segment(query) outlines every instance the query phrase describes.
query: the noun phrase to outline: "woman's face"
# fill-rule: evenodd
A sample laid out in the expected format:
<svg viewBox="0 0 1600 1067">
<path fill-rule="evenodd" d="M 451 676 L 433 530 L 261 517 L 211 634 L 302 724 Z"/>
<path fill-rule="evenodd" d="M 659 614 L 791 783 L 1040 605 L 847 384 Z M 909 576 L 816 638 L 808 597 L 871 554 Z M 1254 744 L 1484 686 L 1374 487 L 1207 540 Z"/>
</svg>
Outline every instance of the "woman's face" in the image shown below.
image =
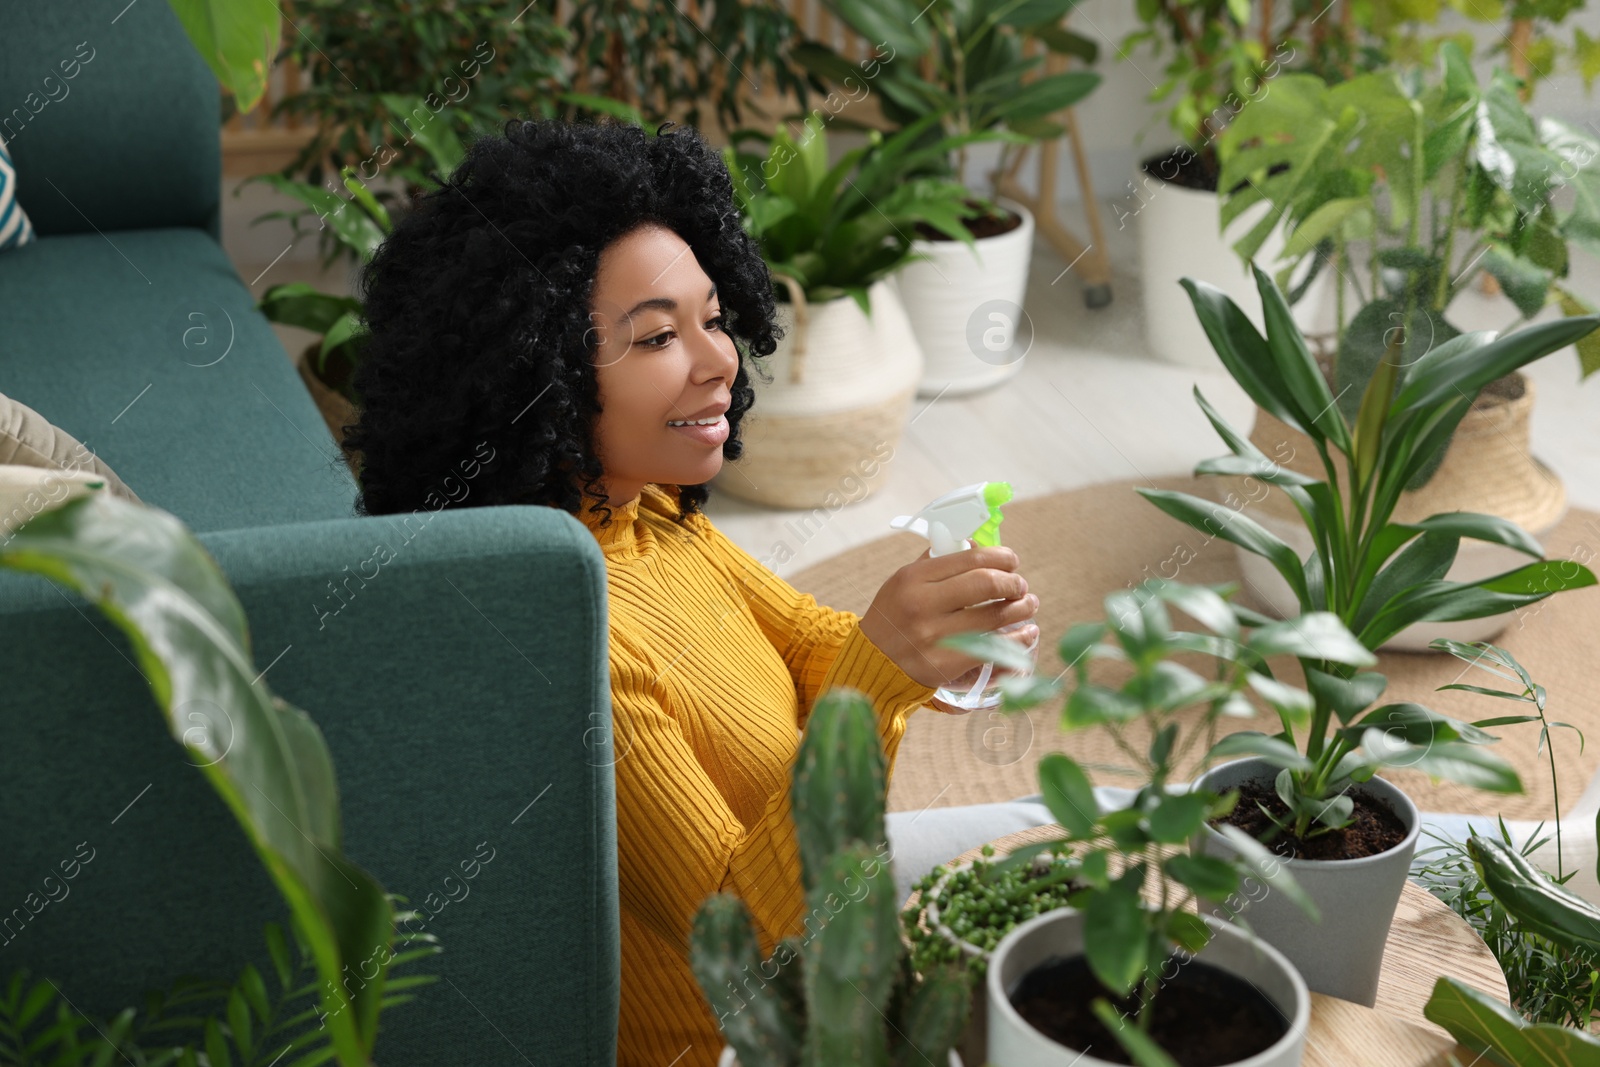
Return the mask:
<svg viewBox="0 0 1600 1067">
<path fill-rule="evenodd" d="M 722 466 L 722 445 L 730 433 L 726 415 L 739 363 L 733 338 L 722 330 L 721 307 L 712 282 L 685 241 L 671 229 L 649 223 L 612 242 L 601 253 L 591 301 L 591 338 L 601 409 L 593 433 L 609 504 L 617 506 L 635 499 L 647 482 L 693 486 L 709 481 Z M 709 419 L 712 424 L 680 428 L 673 423 Z"/>
</svg>

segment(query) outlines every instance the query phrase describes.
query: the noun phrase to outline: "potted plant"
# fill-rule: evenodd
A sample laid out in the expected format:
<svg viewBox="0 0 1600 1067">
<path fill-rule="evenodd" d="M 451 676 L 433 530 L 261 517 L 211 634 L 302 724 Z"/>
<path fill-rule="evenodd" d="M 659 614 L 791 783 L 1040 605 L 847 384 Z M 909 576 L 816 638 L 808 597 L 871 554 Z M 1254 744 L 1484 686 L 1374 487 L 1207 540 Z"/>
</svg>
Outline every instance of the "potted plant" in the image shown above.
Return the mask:
<svg viewBox="0 0 1600 1067">
<path fill-rule="evenodd" d="M 1311 74 L 1285 74 L 1271 93 L 1234 122 L 1220 139 L 1224 185 L 1240 191 L 1223 195 L 1224 223 L 1256 203 L 1269 202 L 1274 210 L 1235 246 L 1241 255 L 1254 257 L 1269 234 L 1283 231 L 1280 283 L 1303 265 L 1334 277 L 1337 349 L 1320 352 L 1340 412 L 1353 423 L 1368 382 L 1395 339 L 1402 363 L 1461 333 L 1445 315 L 1478 263 L 1495 277 L 1525 320 L 1553 301 L 1570 317 L 1594 311 L 1562 285 L 1573 244 L 1600 255 L 1600 142 L 1551 119 L 1537 126 L 1521 104 L 1515 82 L 1501 71 L 1484 90 L 1454 42 L 1441 45 L 1438 84 L 1422 85 L 1421 73 L 1372 72 L 1330 87 Z M 1566 492 L 1552 473 L 1528 455 L 1532 384 L 1514 372 L 1485 389 L 1450 441 L 1408 480 L 1395 512 L 1399 522 L 1457 509 L 1491 512 L 1528 529 L 1537 542 L 1559 521 L 1566 507 Z M 1300 473 L 1315 475 L 1318 465 L 1312 443 L 1269 413 L 1258 413 L 1251 441 Z M 1395 646 L 1424 649 L 1434 637 L 1487 640 L 1508 621 L 1504 615 L 1473 624 L 1411 629 Z M 1465 545 L 1451 573 L 1456 578 L 1485 577 L 1513 563 L 1510 551 L 1498 545 Z M 1262 524 L 1303 554 L 1311 549 L 1285 499 L 1273 496 L 1260 511 Z M 1289 599 L 1281 581 L 1250 559 L 1241 563 L 1269 601 Z M 1600 333 L 1575 339 L 1583 374 L 1600 367 Z M 1580 190 L 1571 210 L 1558 209 L 1553 195 L 1564 184 Z M 1363 250 L 1365 272 L 1354 257 Z"/>
<path fill-rule="evenodd" d="M 942 963 L 961 963 L 967 967 L 972 990 L 968 1024 L 960 1048 L 965 1060 L 978 1065 L 986 1060 L 988 1014 L 985 975 L 994 948 L 1009 931 L 1033 916 L 1068 905 L 1069 896 L 1082 887 L 1075 879 L 1081 865 L 1069 850 L 1035 856 L 1025 867 L 1001 867 L 992 844 L 982 846 L 982 858 L 953 868 L 940 865 L 919 880 L 914 897 L 901 913 L 902 927 L 911 946 L 911 964 L 920 974 Z"/>
<path fill-rule="evenodd" d="M 1202 333 L 1188 314 L 1178 287 L 1182 276 L 1204 277 L 1238 300 L 1249 288 L 1248 272 L 1231 247 L 1217 203 L 1221 176 L 1216 139 L 1236 116 L 1249 112 L 1277 92 L 1274 81 L 1306 48 L 1304 36 L 1335 20 L 1317 17 L 1326 5 L 1280 4 L 1252 5 L 1241 0 L 1166 0 L 1135 5 L 1142 26 L 1121 40 L 1118 56 L 1130 60 L 1137 46 L 1147 42 L 1157 57 L 1166 56 L 1165 77 L 1148 95 L 1152 103 L 1165 103 L 1165 118 L 1177 144 L 1141 158 L 1115 211 L 1119 228 L 1133 223 L 1137 228 L 1145 338 L 1154 354 L 1165 361 L 1209 369 L 1215 365 Z M 1296 291 L 1293 300 L 1303 328 L 1314 333 L 1327 327 L 1321 293 Z M 1266 215 L 1266 206 L 1252 207 L 1247 223 Z M 1326 288 L 1326 281 L 1307 277 L 1306 284 Z"/>
<path fill-rule="evenodd" d="M 1060 25 L 1077 0 L 1004 0 L 998 3 L 926 7 L 915 0 L 890 0 L 869 6 L 829 2 L 828 6 L 859 34 L 890 54 L 872 62 L 870 75 L 820 43 L 808 42 L 794 50 L 794 60 L 819 76 L 847 87 L 864 81 L 877 95 L 883 117 L 901 130 L 935 114 L 957 157 L 953 166 L 949 152 L 926 160 L 927 172 L 966 183 L 967 148 L 976 134 L 1004 129 L 1009 135 L 1001 156 L 1018 146 L 1061 135 L 1064 129 L 1049 117 L 1085 98 L 1099 84 L 1099 74 L 1083 71 L 1045 74 L 1023 81 L 1045 57 L 1023 58 L 1024 42 L 1033 37 L 1052 50 L 1094 60 L 1096 44 Z M 1021 320 L 1034 234 L 1033 214 L 1017 200 L 971 195 L 964 202 L 961 220 L 977 238 L 962 249 L 946 229 L 925 223 L 917 224 L 912 248 L 921 258 L 898 273 L 894 281 L 926 360 L 918 391 L 924 395 L 959 395 L 999 384 L 1020 370 L 1032 333 Z"/>
<path fill-rule="evenodd" d="M 728 1041 L 718 1067 L 797 1067 L 801 1064 L 962 1064 L 954 1046 L 966 1022 L 970 990 L 964 966 L 940 965 L 919 976 L 911 967 L 907 944 L 901 936 L 884 819 L 887 767 L 871 703 L 861 693 L 839 687 L 817 699 L 793 768 L 792 803 L 807 909 L 805 934 L 782 937 L 765 960 L 747 907 L 735 893 L 719 892 L 708 897 L 695 916 L 690 943 L 690 966 Z"/>
<path fill-rule="evenodd" d="M 1235 912 L 1245 902 L 1245 877 L 1262 878 L 1270 896 L 1311 906 L 1290 875 L 1262 847 L 1232 827 L 1223 831 L 1237 846 L 1227 858 L 1200 854 L 1190 843 L 1207 820 L 1232 812 L 1240 797 L 1234 791 L 1175 787 L 1172 770 L 1212 733 L 1217 716 L 1235 713 L 1248 686 L 1288 702 L 1306 695 L 1271 678 L 1264 663 L 1284 645 L 1319 642 L 1335 660 L 1353 667 L 1371 663 L 1372 656 L 1327 612 L 1274 623 L 1234 608 L 1221 590 L 1157 579 L 1105 597 L 1105 621 L 1074 625 L 1060 640 L 1059 653 L 1073 675 L 1061 723 L 1067 729 L 1106 728 L 1138 768 L 1141 783 L 1129 807 L 1101 812 L 1084 769 L 1066 754 L 1051 752 L 1038 764 L 1042 797 L 1066 833 L 1061 841 L 1024 846 L 1001 865 L 1027 863 L 1043 848 L 1072 847 L 1079 866 L 1070 905 L 1024 921 L 998 943 L 987 966 L 988 1059 L 1008 1067 L 1098 1067 L 1113 1061 L 1087 1052 L 1120 1046 L 1136 1063 L 1170 1065 L 1179 1044 L 1206 1063 L 1290 1067 L 1300 1062 L 1311 1005 L 1305 984 L 1286 957 L 1226 922 L 1188 910 L 1196 902 Z M 1003 708 L 1029 708 L 1058 690 L 1055 681 L 1007 680 Z M 1115 688 L 1090 679 L 1091 660 L 1126 660 L 1132 672 Z M 1008 657 L 991 635 L 964 635 L 948 643 Z M 1210 632 L 1173 629 L 1167 607 L 1180 608 Z M 1210 678 L 1178 662 L 1179 653 L 1198 654 L 1216 671 Z"/>
<path fill-rule="evenodd" d="M 798 140 L 781 127 L 774 136 L 742 130 L 723 152 L 746 230 L 755 238 L 780 290 L 778 316 L 785 334 L 767 364 L 773 378 L 752 377 L 757 399 L 748 419 L 743 456 L 722 468 L 712 483 L 731 494 L 775 507 L 820 507 L 846 476 L 855 477 L 863 458 L 898 445 L 922 369 L 923 354 L 887 277 L 914 259 L 908 230 L 924 221 L 970 244 L 973 235 L 959 222 L 965 190 L 953 180 L 919 175 L 920 169 L 950 151 L 951 137 L 924 146 L 919 139 L 938 122 L 932 114 L 887 138 L 874 130 L 867 145 L 847 151 L 830 167 L 823 119 L 808 115 Z M 738 147 L 750 138 L 767 144 L 765 158 Z M 863 479 L 869 494 L 882 484 L 884 468 Z"/>
<path fill-rule="evenodd" d="M 364 331 L 362 302 L 356 297 L 324 293 L 304 282 L 271 285 L 263 294 L 257 306 L 269 321 L 306 329 L 322 336 L 300 353 L 295 363 L 336 441 L 343 442 L 345 425 L 355 423 L 358 398 L 351 387 Z M 324 235 L 331 247 L 322 260 L 324 269 L 347 255 L 359 265 L 368 261 L 392 228 L 392 212 L 351 167 L 345 166 L 340 174 L 346 196 L 313 183 L 276 174 L 257 175 L 240 184 L 262 182 L 303 205 L 298 211 L 270 211 L 251 221 L 253 225 L 272 218 L 287 218 L 298 237 L 311 215 L 317 218 L 316 232 Z M 418 126 L 412 144 L 425 151 L 433 164 L 429 174 L 448 175 L 464 157 L 464 149 L 449 117 Z M 405 97 L 389 97 L 387 106 L 399 110 L 406 105 Z M 425 189 L 437 185 L 419 172 L 417 179 Z M 356 458 L 347 457 L 355 469 Z"/>
<path fill-rule="evenodd" d="M 1472 619 L 1533 603 L 1561 590 L 1596 584 L 1594 574 L 1577 562 L 1547 560 L 1526 532 L 1503 518 L 1453 511 L 1406 524 L 1391 520 L 1399 494 L 1409 479 L 1438 452 L 1486 384 L 1594 329 L 1600 316 L 1581 316 L 1535 325 L 1498 339 L 1486 331 L 1462 334 L 1403 366 L 1397 357 L 1383 360 L 1366 389 L 1354 425 L 1347 424 L 1272 278 L 1253 267 L 1268 330 L 1264 339 L 1228 296 L 1207 283 L 1184 279 L 1195 309 L 1223 364 L 1257 404 L 1309 435 L 1324 466 L 1321 479 L 1276 464 L 1218 415 L 1196 389 L 1196 399 L 1233 454 L 1199 463 L 1196 473 L 1250 475 L 1281 489 L 1295 506 L 1315 546 L 1306 558 L 1252 519 L 1212 500 L 1167 490 L 1139 489 L 1161 511 L 1267 559 L 1292 590 L 1300 613 L 1329 613 L 1371 650 L 1415 622 Z M 1383 676 L 1328 659 L 1319 640 L 1277 649 L 1298 660 L 1311 699 L 1297 702 L 1306 724 L 1299 730 L 1293 705 L 1278 707 L 1282 730 L 1275 734 L 1235 734 L 1220 741 L 1212 754 L 1250 754 L 1264 761 L 1252 774 L 1285 841 L 1342 833 L 1352 822 L 1352 803 L 1383 790 L 1372 777 L 1381 766 L 1408 765 L 1489 788 L 1520 789 L 1514 773 L 1480 746 L 1493 736 L 1408 702 L 1372 707 L 1384 689 Z M 1534 559 L 1520 568 L 1466 582 L 1444 579 L 1463 537 L 1502 544 Z M 1370 911 L 1387 894 L 1369 886 L 1340 888 L 1342 860 L 1310 861 L 1300 878 L 1318 904 L 1352 895 Z M 1370 983 L 1352 977 L 1319 990 L 1370 1003 Z M 1209 772 L 1208 789 L 1239 779 L 1241 767 L 1235 764 Z M 1297 959 L 1259 914 L 1249 920 L 1264 936 Z M 1375 976 L 1377 959 L 1361 964 Z M 1409 855 L 1393 876 L 1403 879 Z M 1408 802 L 1395 815 L 1406 822 Z"/>
</svg>

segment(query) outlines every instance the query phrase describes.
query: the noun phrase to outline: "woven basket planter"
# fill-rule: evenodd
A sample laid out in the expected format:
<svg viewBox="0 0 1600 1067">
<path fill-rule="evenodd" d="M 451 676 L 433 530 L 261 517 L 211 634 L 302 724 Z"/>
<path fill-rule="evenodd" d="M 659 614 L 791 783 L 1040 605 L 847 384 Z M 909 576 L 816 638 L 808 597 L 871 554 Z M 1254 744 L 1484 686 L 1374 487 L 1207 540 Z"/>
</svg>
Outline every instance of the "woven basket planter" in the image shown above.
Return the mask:
<svg viewBox="0 0 1600 1067">
<path fill-rule="evenodd" d="M 739 426 L 744 447 L 741 459 L 725 464 L 711 482 L 717 489 L 747 500 L 777 508 L 837 508 L 845 500 L 860 501 L 880 487 L 886 475 L 885 460 L 901 440 L 923 365 L 922 353 L 893 288 L 882 280 L 869 288 L 870 319 L 850 297 L 809 304 L 794 280 L 775 274 L 789 289 L 791 300 L 778 306 L 778 321 L 785 331 L 775 352 L 762 363 L 770 382 L 753 373 L 749 376 L 757 398 Z"/>
<path fill-rule="evenodd" d="M 1518 524 L 1541 543 L 1566 513 L 1568 501 L 1564 484 L 1529 452 L 1529 423 L 1534 401 L 1534 384 L 1518 371 L 1487 388 L 1461 421 L 1434 476 L 1418 490 L 1402 492 L 1391 522 L 1414 522 L 1435 514 L 1458 510 L 1496 515 Z M 1229 501 L 1287 543 L 1304 558 L 1313 546 L 1300 515 L 1286 495 L 1252 479 L 1225 475 L 1214 479 L 1221 500 Z M 1250 440 L 1270 459 L 1284 467 L 1320 479 L 1326 477 L 1312 440 L 1258 407 Z M 1461 640 L 1491 640 L 1515 618 L 1509 613 L 1461 622 L 1414 624 L 1384 644 L 1384 648 L 1421 651 L 1437 636 Z M 1456 561 L 1445 577 L 1454 581 L 1472 581 L 1524 565 L 1530 558 L 1503 546 L 1463 538 Z M 1291 591 L 1269 562 L 1241 549 L 1238 554 L 1248 590 L 1253 585 L 1261 608 L 1279 614 L 1297 604 Z M 1342 485 L 1348 476 L 1341 456 L 1333 457 Z"/>
<path fill-rule="evenodd" d="M 345 396 L 322 381 L 312 369 L 316 353 L 320 347 L 320 342 L 314 342 L 301 352 L 296 367 L 335 441 L 342 445 L 344 437 L 344 426 L 358 422 L 358 413 L 355 407 Z M 345 454 L 345 458 L 359 484 L 359 455 Z"/>
</svg>

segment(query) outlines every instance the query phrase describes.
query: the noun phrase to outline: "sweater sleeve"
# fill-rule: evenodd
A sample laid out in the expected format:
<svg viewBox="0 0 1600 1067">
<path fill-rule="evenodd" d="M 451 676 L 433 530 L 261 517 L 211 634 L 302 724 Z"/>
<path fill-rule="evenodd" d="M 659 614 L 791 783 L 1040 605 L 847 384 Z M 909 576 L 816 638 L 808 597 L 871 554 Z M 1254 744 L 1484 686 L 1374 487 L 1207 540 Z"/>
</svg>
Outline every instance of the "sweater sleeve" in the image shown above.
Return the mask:
<svg viewBox="0 0 1600 1067">
<path fill-rule="evenodd" d="M 844 686 L 859 690 L 871 700 L 881 719 L 900 718 L 930 701 L 937 689 L 914 681 L 861 631 L 859 615 L 819 605 L 811 594 L 802 594 L 707 522 L 703 524 L 708 548 L 752 613 L 759 627 L 782 657 L 796 683 L 799 726 L 803 729 L 816 699 L 830 688 Z M 885 736 L 885 749 L 892 762 L 895 748 Z M 905 729 L 902 721 L 894 739 Z"/>
<path fill-rule="evenodd" d="M 764 957 L 797 924 L 804 909 L 799 858 L 788 789 L 776 789 L 756 822 L 743 826 L 698 760 L 670 707 L 647 655 L 613 631 L 610 658 L 614 737 L 625 740 L 625 748 L 616 754 L 615 773 L 620 904 L 686 956 L 695 915 L 706 898 L 719 890 L 733 891 L 745 902 L 755 922 Z"/>
</svg>

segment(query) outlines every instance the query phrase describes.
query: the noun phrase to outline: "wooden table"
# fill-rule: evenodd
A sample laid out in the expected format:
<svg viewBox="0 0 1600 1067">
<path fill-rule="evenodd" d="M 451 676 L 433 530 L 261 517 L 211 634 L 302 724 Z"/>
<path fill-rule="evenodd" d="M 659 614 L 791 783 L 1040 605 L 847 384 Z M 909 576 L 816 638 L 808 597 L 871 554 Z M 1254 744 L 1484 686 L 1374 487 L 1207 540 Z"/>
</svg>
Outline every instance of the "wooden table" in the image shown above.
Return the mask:
<svg viewBox="0 0 1600 1067">
<path fill-rule="evenodd" d="M 1375 1007 L 1371 1008 L 1313 992 L 1311 1021 L 1302 1067 L 1449 1067 L 1452 1052 L 1464 1063 L 1472 1063 L 1476 1055 L 1456 1045 L 1446 1032 L 1425 1018 L 1422 1012 L 1438 977 L 1445 974 L 1505 1002 L 1510 1000 L 1505 978 L 1489 948 L 1464 920 L 1409 879 L 1405 884 L 1387 942 Z M 990 842 L 997 858 L 1028 844 L 1062 838 L 1064 829 L 1052 823 L 1014 833 Z M 982 845 L 947 862 L 944 866 L 955 867 L 982 857 Z"/>
</svg>

